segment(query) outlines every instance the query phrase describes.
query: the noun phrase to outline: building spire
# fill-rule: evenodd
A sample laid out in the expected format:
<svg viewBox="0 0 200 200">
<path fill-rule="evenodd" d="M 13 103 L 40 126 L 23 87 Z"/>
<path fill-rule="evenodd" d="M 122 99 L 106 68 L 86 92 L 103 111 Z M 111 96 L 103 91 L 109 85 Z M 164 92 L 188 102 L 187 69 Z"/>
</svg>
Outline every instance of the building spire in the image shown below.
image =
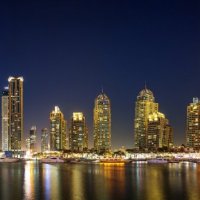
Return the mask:
<svg viewBox="0 0 200 200">
<path fill-rule="evenodd" d="M 101 89 L 102 95 L 104 92 L 103 85 L 102 87 L 101 85 Z"/>
</svg>

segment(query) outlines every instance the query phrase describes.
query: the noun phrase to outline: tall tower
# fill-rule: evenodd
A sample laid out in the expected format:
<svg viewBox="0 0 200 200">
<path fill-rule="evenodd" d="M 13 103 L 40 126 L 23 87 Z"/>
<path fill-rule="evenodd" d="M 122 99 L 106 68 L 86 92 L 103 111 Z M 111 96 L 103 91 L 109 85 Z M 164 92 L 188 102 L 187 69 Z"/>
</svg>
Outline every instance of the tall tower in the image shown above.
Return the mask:
<svg viewBox="0 0 200 200">
<path fill-rule="evenodd" d="M 94 129 L 94 147 L 97 152 L 107 152 L 111 150 L 111 105 L 110 100 L 104 92 L 102 91 L 97 97 L 95 100 L 94 107 L 94 125 L 93 123 Z"/>
<path fill-rule="evenodd" d="M 8 151 L 9 149 L 8 143 L 9 133 L 9 107 L 8 109 L 9 103 L 9 96 L 8 87 L 5 87 L 2 93 L 2 151 Z"/>
<path fill-rule="evenodd" d="M 41 135 L 41 152 L 44 152 L 49 150 L 49 146 L 48 148 L 49 144 L 48 128 L 47 130 L 47 128 L 43 128 L 41 132 L 42 132 Z"/>
<path fill-rule="evenodd" d="M 139 94 L 135 103 L 135 110 L 134 129 L 134 146 L 137 148 L 142 149 L 147 148 L 147 134 L 148 120 L 149 114 L 156 112 L 158 112 L 158 103 L 155 103 L 155 99 L 153 94 L 151 90 L 150 90 L 145 87 Z"/>
<path fill-rule="evenodd" d="M 172 148 L 174 145 L 174 140 L 173 129 L 171 125 L 167 124 L 164 131 L 163 140 L 163 147 L 165 147 Z"/>
<path fill-rule="evenodd" d="M 69 133 L 69 144 L 70 150 L 77 152 L 83 152 L 83 151 L 88 149 L 88 132 L 86 124 L 85 116 L 80 112 L 74 112 L 71 121 L 71 125 Z"/>
<path fill-rule="evenodd" d="M 63 114 L 60 110 L 58 106 L 55 106 L 54 110 L 50 113 L 50 149 L 53 151 L 65 150 L 67 148 L 66 139 L 67 134 L 66 131 L 66 121 Z"/>
<path fill-rule="evenodd" d="M 9 86 L 9 150 L 14 150 L 12 151 L 20 150 L 22 149 L 23 143 L 24 123 L 23 101 L 23 77 L 10 77 L 8 78 Z"/>
<path fill-rule="evenodd" d="M 31 152 L 35 152 L 36 150 L 36 136 L 37 138 L 36 133 L 36 126 L 32 126 L 30 130 L 30 148 Z"/>
<path fill-rule="evenodd" d="M 188 105 L 187 108 L 187 116 L 186 133 L 186 143 L 187 147 L 193 148 L 196 149 L 200 149 L 200 102 L 198 98 L 193 98 L 193 102 Z"/>
<path fill-rule="evenodd" d="M 172 137 L 173 139 L 172 132 L 172 128 L 169 124 L 169 122 L 168 120 L 163 113 L 157 112 L 153 112 L 155 113 L 150 114 L 148 118 L 147 138 L 147 148 L 150 150 L 158 150 L 158 148 L 162 148 L 164 147 L 169 148 L 173 146 L 173 144 Z"/>
</svg>

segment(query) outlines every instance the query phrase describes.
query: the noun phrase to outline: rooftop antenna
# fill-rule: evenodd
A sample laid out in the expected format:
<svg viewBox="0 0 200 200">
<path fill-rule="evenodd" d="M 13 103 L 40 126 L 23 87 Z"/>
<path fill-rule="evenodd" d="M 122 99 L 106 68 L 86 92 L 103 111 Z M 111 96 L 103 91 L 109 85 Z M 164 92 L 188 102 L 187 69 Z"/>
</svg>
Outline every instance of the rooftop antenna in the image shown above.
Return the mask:
<svg viewBox="0 0 200 200">
<path fill-rule="evenodd" d="M 101 92 L 104 93 L 103 86 L 101 88 Z"/>
</svg>

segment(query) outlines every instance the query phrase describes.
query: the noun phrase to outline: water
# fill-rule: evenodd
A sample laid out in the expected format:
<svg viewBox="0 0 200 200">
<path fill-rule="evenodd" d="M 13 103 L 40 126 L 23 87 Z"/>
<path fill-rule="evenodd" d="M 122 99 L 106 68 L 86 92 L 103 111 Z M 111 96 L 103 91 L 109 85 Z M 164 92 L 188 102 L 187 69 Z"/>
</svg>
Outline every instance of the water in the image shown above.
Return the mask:
<svg viewBox="0 0 200 200">
<path fill-rule="evenodd" d="M 88 200 L 86 199 L 97 200 L 146 200 L 193 200 L 200 199 L 200 165 L 192 163 L 185 163 L 161 165 L 151 165 L 138 163 L 136 164 L 125 165 L 121 164 L 117 165 L 109 164 L 102 165 L 98 164 L 93 164 L 89 165 L 85 164 L 42 164 L 38 162 L 28 161 L 24 163 L 0 163 L 0 200 L 32 200 L 36 199 L 45 200 L 60 200 L 64 199 L 69 200 Z"/>
</svg>

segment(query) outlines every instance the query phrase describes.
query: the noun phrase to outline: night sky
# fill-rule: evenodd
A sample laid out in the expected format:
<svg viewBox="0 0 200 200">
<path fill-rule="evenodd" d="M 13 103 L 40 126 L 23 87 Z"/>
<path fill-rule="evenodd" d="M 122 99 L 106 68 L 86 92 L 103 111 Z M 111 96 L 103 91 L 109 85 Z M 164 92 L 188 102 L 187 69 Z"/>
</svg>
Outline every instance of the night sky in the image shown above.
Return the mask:
<svg viewBox="0 0 200 200">
<path fill-rule="evenodd" d="M 148 1 L 144 2 L 140 1 L 92 1 L 57 1 L 6 1 L 0 5 L 0 85 L 2 89 L 6 85 L 8 76 L 23 76 L 25 80 L 24 85 L 25 127 L 26 136 L 31 125 L 36 125 L 39 131 L 44 127 L 49 127 L 49 113 L 57 104 L 64 113 L 69 125 L 70 118 L 74 110 L 84 112 L 89 129 L 90 147 L 92 143 L 92 131 L 94 98 L 100 93 L 102 86 L 105 92 L 111 100 L 112 108 L 112 148 L 119 147 L 123 145 L 128 148 L 133 147 L 133 132 L 134 104 L 139 91 L 144 88 L 145 80 L 147 83 L 147 87 L 153 91 L 156 100 L 160 105 L 160 111 L 165 114 L 174 128 L 175 141 L 177 145 L 185 142 L 186 106 L 191 102 L 193 97 L 200 97 L 200 4 L 196 1 Z"/>
</svg>

